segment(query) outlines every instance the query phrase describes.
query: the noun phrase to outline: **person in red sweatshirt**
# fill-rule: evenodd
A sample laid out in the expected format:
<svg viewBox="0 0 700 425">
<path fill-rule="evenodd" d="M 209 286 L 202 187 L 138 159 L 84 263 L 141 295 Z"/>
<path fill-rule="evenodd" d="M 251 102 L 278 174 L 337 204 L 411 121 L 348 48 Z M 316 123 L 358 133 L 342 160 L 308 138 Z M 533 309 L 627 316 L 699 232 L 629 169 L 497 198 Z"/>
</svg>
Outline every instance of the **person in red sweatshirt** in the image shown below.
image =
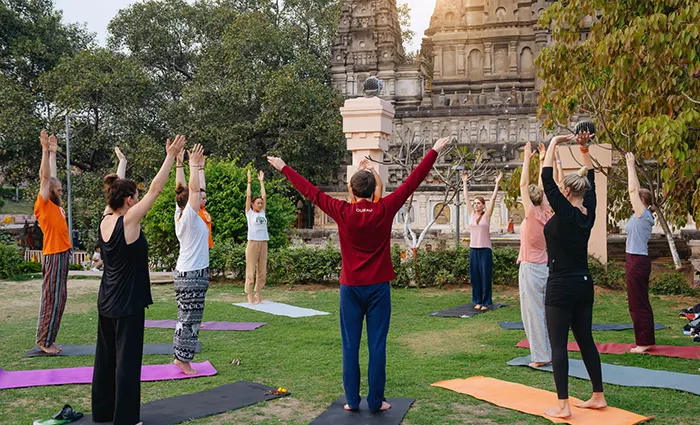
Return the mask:
<svg viewBox="0 0 700 425">
<path fill-rule="evenodd" d="M 391 408 L 384 398 L 386 375 L 386 344 L 391 314 L 390 281 L 396 277 L 393 269 L 390 252 L 391 231 L 394 218 L 409 197 L 428 175 L 439 154 L 452 140 L 444 137 L 437 142 L 403 184 L 392 193 L 374 203 L 375 179 L 371 173 L 361 172 L 354 175 L 351 180 L 351 189 L 358 203 L 351 203 L 331 197 L 317 188 L 276 157 L 268 157 L 269 163 L 283 174 L 297 189 L 337 223 L 342 257 L 342 266 L 340 280 L 340 320 L 342 343 L 344 389 L 347 402 L 345 409 L 351 411 L 358 410 L 360 405 L 360 382 L 359 351 L 363 321 L 366 316 L 369 353 L 368 388 L 367 404 L 371 411 L 387 410 Z"/>
</svg>

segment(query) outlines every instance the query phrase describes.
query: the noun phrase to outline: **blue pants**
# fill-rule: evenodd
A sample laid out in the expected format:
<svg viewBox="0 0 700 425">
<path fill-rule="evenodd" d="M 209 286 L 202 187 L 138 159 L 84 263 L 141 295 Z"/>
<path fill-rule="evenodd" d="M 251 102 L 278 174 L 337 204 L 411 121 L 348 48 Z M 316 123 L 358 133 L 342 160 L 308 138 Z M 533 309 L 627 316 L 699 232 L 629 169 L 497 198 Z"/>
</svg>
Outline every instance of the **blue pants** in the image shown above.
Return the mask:
<svg viewBox="0 0 700 425">
<path fill-rule="evenodd" d="M 472 286 L 472 303 L 479 304 L 488 306 L 493 304 L 492 299 L 492 277 L 493 259 L 492 250 L 489 248 L 470 248 L 470 282 Z"/>
<path fill-rule="evenodd" d="M 386 342 L 390 323 L 391 311 L 390 283 L 381 283 L 367 286 L 354 286 L 340 285 L 340 323 L 342 339 L 343 369 L 343 382 L 347 403 L 351 409 L 358 409 L 360 404 L 360 379 L 359 352 L 364 316 L 367 320 L 367 334 L 369 353 L 368 377 L 369 389 L 367 399 L 369 410 L 378 411 L 383 403 L 386 378 Z"/>
</svg>

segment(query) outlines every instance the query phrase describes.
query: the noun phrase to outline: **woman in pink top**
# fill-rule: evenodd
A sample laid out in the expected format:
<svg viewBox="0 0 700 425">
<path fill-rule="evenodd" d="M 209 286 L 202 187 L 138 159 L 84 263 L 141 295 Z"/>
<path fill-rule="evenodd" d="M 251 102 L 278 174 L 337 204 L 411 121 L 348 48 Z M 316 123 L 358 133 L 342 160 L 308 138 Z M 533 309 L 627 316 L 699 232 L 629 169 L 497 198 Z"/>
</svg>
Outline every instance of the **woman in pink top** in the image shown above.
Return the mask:
<svg viewBox="0 0 700 425">
<path fill-rule="evenodd" d="M 472 300 L 475 309 L 488 310 L 488 306 L 492 305 L 492 275 L 493 259 L 490 232 L 490 220 L 492 216 L 499 187 L 503 174 L 499 173 L 495 183 L 495 187 L 487 208 L 483 197 L 476 197 L 473 206 L 470 200 L 468 190 L 469 173 L 463 172 L 462 176 L 464 195 L 469 215 L 470 243 L 470 282 L 472 286 Z"/>
<path fill-rule="evenodd" d="M 525 213 L 525 217 L 520 229 L 521 236 L 520 253 L 517 261 L 520 266 L 519 273 L 519 287 L 521 307 L 521 313 L 526 335 L 530 343 L 531 355 L 531 366 L 536 367 L 542 366 L 551 362 L 551 351 L 546 322 L 544 305 L 547 279 L 549 272 L 547 264 L 548 259 L 544 234 L 544 226 L 552 216 L 551 209 L 547 201 L 542 187 L 530 183 L 530 162 L 532 155 L 531 144 L 527 143 L 524 150 L 524 161 L 520 183 L 521 196 Z M 544 164 L 546 152 L 541 148 L 540 153 L 540 164 Z"/>
</svg>

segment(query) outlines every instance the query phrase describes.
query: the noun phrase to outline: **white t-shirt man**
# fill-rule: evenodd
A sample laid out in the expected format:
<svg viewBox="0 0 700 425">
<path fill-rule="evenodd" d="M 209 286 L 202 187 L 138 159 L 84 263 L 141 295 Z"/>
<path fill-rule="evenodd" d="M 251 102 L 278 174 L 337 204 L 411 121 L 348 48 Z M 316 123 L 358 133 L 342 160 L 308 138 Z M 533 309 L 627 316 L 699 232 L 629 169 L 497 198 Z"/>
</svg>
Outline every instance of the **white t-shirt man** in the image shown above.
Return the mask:
<svg viewBox="0 0 700 425">
<path fill-rule="evenodd" d="M 248 226 L 248 240 L 253 241 L 269 241 L 269 238 L 267 226 L 267 221 L 265 211 L 256 212 L 251 208 L 246 215 Z"/>
<path fill-rule="evenodd" d="M 188 203 L 183 210 L 176 204 L 175 215 L 175 225 L 176 235 L 180 244 L 180 252 L 176 267 L 177 271 L 182 272 L 199 270 L 204 269 L 209 267 L 209 250 L 208 243 L 209 233 L 207 225 L 193 208 Z"/>
</svg>

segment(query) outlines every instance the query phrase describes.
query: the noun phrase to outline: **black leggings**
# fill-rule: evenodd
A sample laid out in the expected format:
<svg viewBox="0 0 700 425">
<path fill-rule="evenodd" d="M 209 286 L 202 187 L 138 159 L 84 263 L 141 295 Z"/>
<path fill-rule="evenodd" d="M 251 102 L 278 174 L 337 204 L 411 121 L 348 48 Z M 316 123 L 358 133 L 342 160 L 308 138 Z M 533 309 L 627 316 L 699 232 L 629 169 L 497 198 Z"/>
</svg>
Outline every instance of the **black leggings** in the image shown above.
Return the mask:
<svg viewBox="0 0 700 425">
<path fill-rule="evenodd" d="M 592 382 L 593 392 L 603 392 L 601 364 L 600 357 L 592 335 L 592 302 L 588 300 L 586 296 L 580 298 L 575 296 L 573 302 L 568 305 L 546 305 L 545 309 L 548 332 L 552 350 L 552 365 L 557 395 L 560 400 L 568 399 L 568 373 L 569 367 L 567 346 L 568 342 L 568 332 L 570 327 L 579 346 L 585 366 Z"/>
</svg>

